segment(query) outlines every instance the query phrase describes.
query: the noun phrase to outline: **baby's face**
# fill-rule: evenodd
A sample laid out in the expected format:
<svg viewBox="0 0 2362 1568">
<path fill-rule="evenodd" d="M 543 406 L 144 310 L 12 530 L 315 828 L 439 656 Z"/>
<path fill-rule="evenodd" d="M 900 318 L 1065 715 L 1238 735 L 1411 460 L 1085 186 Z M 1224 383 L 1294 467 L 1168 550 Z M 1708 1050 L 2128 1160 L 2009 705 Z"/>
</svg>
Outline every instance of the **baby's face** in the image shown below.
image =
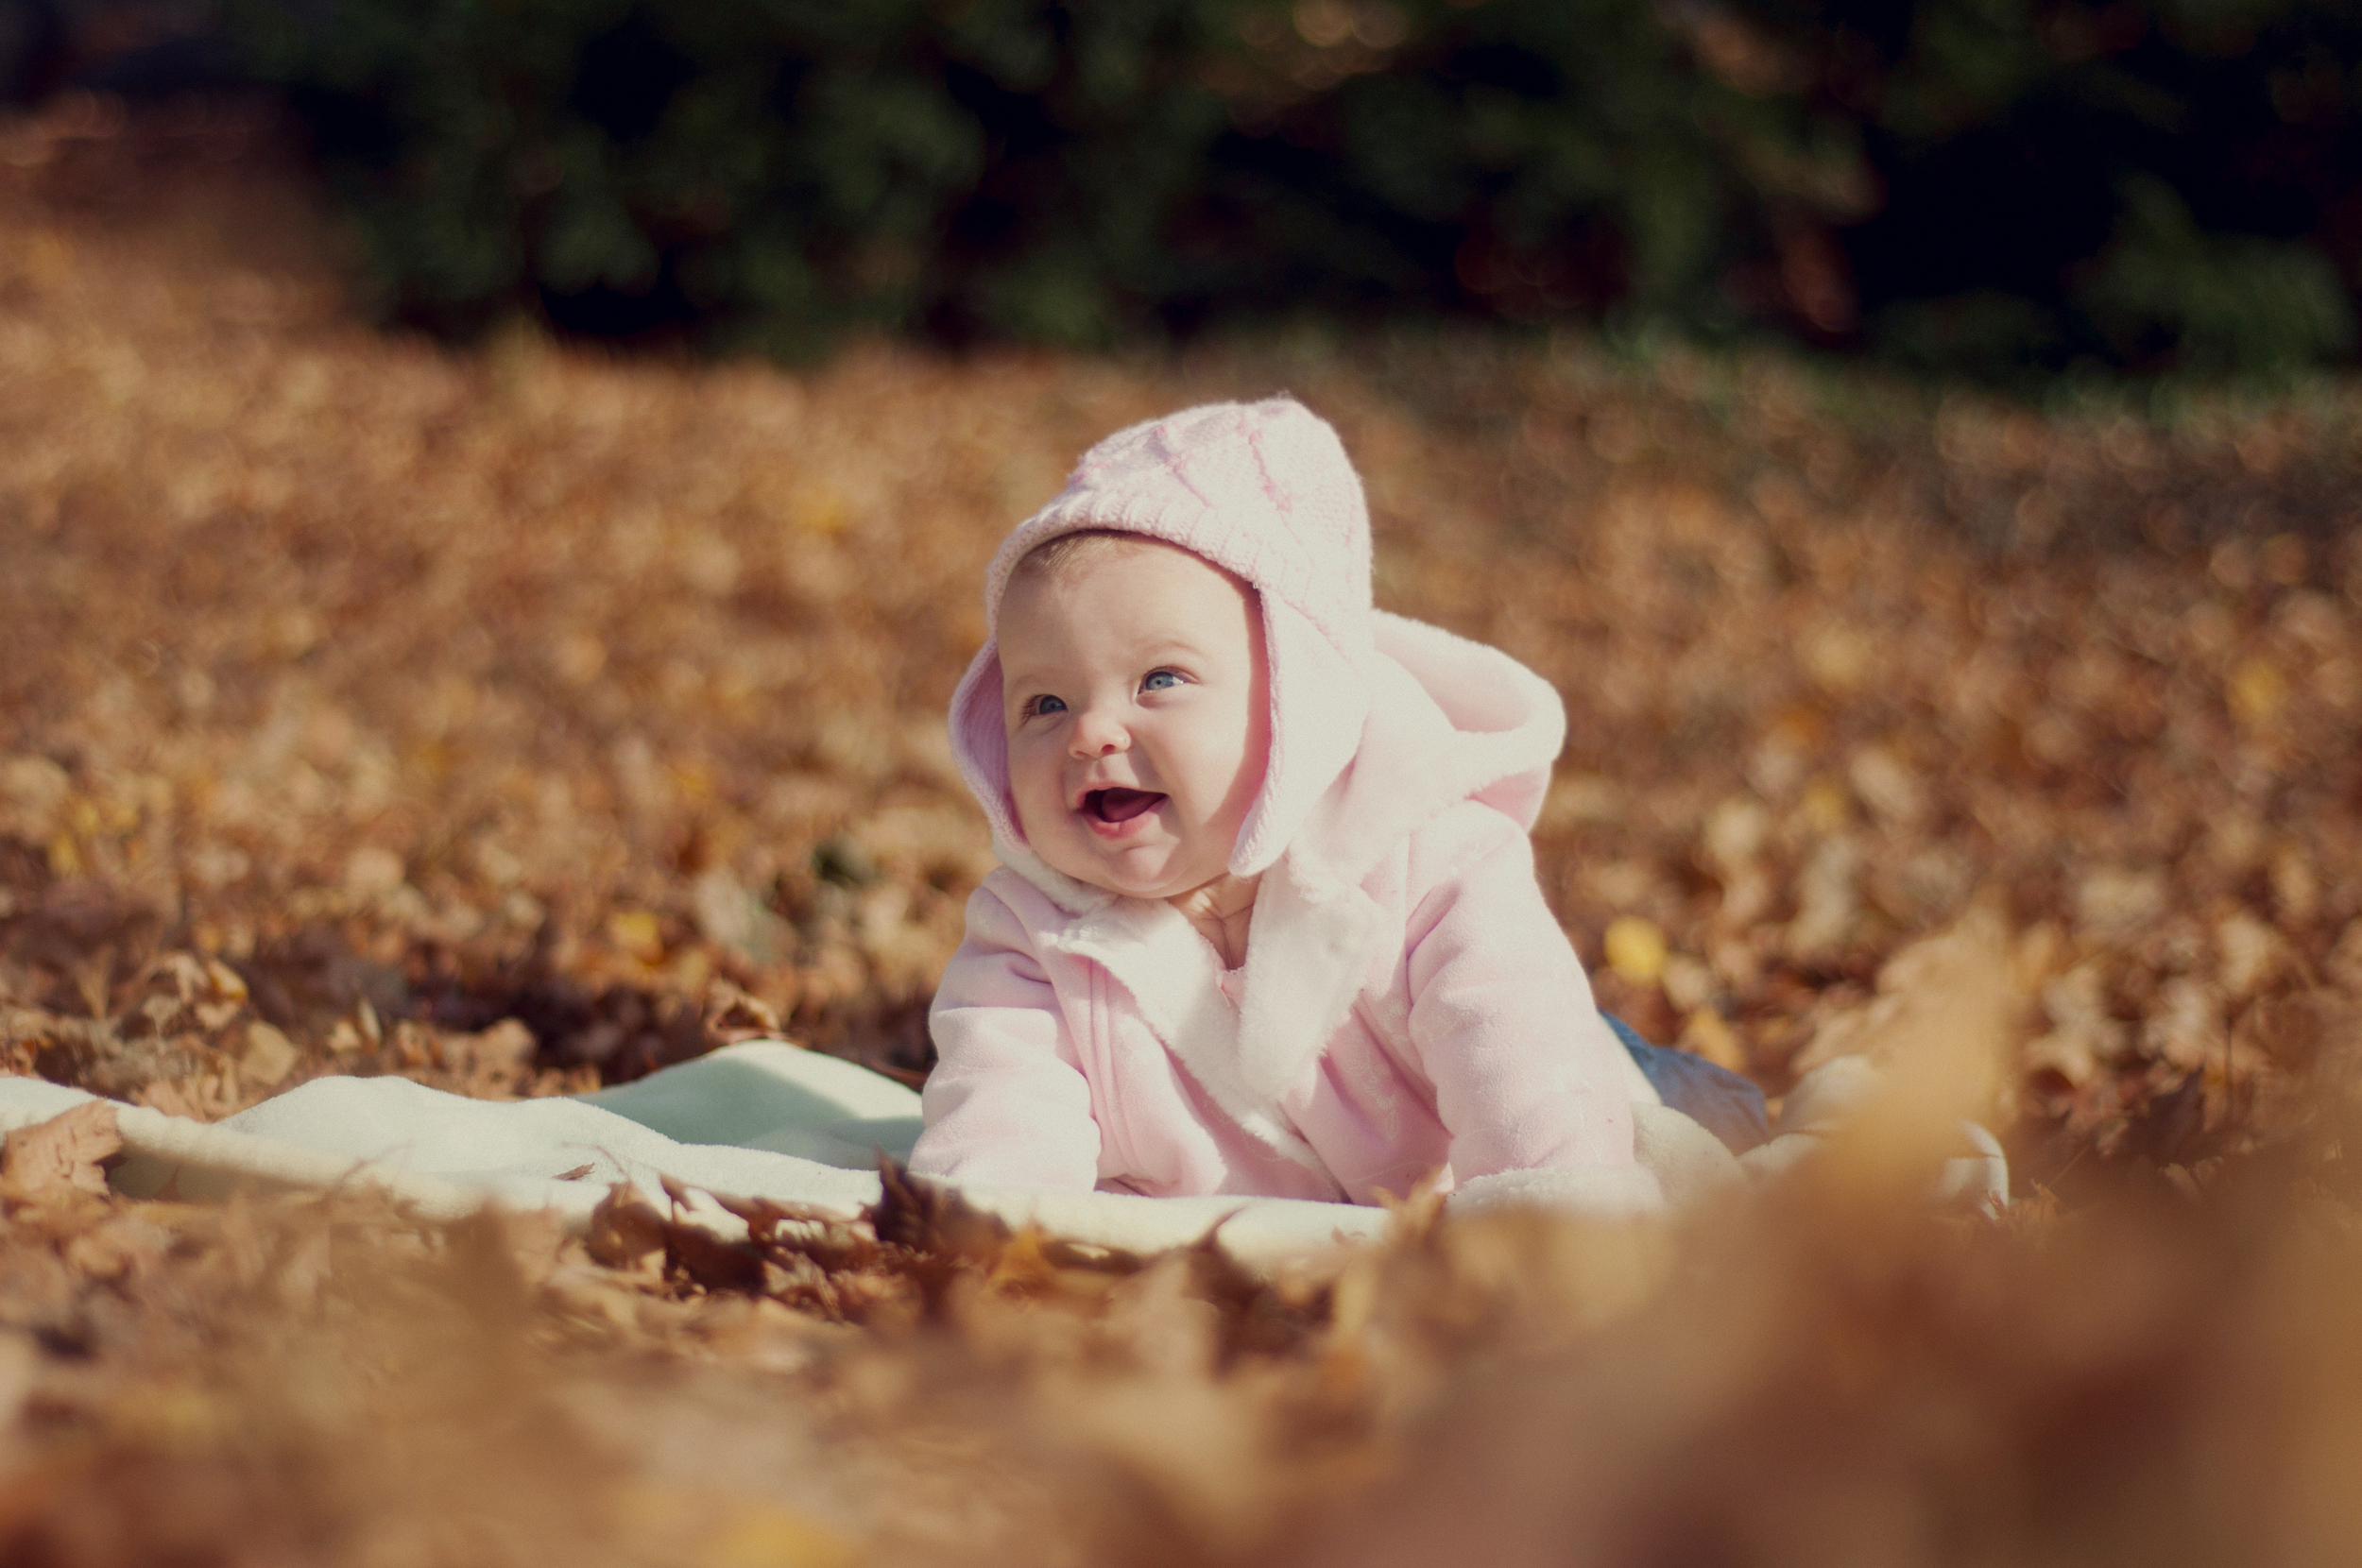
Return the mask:
<svg viewBox="0 0 2362 1568">
<path fill-rule="evenodd" d="M 1012 792 L 1020 826 L 1035 851 L 1054 869 L 1087 884 L 1137 897 L 1172 897 L 1223 876 L 1241 824 L 1261 784 L 1270 744 L 1268 687 L 1260 615 L 1247 589 L 1185 550 L 1145 541 L 1070 561 L 1059 571 L 1022 570 L 1011 580 L 1001 607 L 998 633 Z"/>
</svg>

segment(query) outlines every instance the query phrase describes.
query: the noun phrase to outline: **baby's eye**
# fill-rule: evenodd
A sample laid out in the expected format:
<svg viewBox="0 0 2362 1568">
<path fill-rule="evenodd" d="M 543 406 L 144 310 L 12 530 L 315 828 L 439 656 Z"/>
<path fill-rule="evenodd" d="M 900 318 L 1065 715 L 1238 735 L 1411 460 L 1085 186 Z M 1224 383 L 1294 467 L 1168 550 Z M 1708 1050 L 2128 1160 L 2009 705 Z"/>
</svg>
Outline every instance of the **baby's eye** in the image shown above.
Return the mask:
<svg viewBox="0 0 2362 1568">
<path fill-rule="evenodd" d="M 1067 705 L 1061 699 L 1052 694 L 1041 694 L 1029 699 L 1023 706 L 1023 714 L 1027 717 L 1046 716 L 1065 712 Z"/>
<path fill-rule="evenodd" d="M 1170 689 L 1181 685 L 1184 681 L 1177 672 L 1162 669 L 1150 672 L 1143 679 L 1141 686 L 1143 690 L 1157 690 Z"/>
</svg>

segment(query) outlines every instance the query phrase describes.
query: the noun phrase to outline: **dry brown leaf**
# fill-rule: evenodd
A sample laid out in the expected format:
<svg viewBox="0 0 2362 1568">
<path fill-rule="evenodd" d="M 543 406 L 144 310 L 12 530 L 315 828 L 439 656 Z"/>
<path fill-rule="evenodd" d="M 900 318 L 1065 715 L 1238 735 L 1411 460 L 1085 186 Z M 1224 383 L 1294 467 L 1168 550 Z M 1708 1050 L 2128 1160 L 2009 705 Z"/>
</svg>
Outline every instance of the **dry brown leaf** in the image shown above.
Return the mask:
<svg viewBox="0 0 2362 1568">
<path fill-rule="evenodd" d="M 263 1087 L 274 1087 L 284 1082 L 300 1062 L 300 1052 L 282 1031 L 263 1020 L 254 1020 L 248 1025 L 244 1052 L 237 1058 L 242 1074 Z"/>
<path fill-rule="evenodd" d="M 115 1106 L 102 1100 L 88 1100 L 41 1123 L 9 1132 L 0 1151 L 0 1180 L 26 1195 L 66 1190 L 103 1195 L 108 1189 L 103 1162 L 120 1152 L 124 1146 L 116 1125 Z"/>
<path fill-rule="evenodd" d="M 662 1253 L 666 1241 L 667 1225 L 663 1215 L 627 1183 L 611 1185 L 608 1196 L 594 1208 L 585 1241 L 593 1258 L 610 1267 L 628 1269 L 642 1267 L 651 1257 Z"/>
</svg>

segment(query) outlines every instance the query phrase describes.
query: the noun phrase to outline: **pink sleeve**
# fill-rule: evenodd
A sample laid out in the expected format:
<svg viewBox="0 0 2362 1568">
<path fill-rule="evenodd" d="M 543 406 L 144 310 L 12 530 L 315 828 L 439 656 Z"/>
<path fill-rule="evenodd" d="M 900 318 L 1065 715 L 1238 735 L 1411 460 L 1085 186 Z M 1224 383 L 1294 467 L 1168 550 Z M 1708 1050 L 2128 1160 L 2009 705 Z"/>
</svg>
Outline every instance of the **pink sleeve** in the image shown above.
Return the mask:
<svg viewBox="0 0 2362 1568">
<path fill-rule="evenodd" d="M 1459 1183 L 1502 1170 L 1628 1164 L 1634 1161 L 1633 1119 L 1618 1045 L 1597 1008 L 1579 960 L 1541 895 L 1526 834 L 1515 822 L 1481 806 L 1468 806 L 1442 817 L 1413 842 L 1413 891 L 1425 884 L 1408 931 L 1412 1038 L 1449 1133 L 1452 1170 Z"/>
<path fill-rule="evenodd" d="M 947 968 L 931 1009 L 930 1027 L 939 1058 L 921 1096 L 925 1127 L 909 1162 L 913 1172 L 987 1185 L 1090 1189 L 1096 1183 L 1101 1136 L 1090 1111 L 1090 1094 L 1057 1000 L 1018 915 L 987 890 L 979 889 L 967 903 L 966 938 Z"/>
</svg>

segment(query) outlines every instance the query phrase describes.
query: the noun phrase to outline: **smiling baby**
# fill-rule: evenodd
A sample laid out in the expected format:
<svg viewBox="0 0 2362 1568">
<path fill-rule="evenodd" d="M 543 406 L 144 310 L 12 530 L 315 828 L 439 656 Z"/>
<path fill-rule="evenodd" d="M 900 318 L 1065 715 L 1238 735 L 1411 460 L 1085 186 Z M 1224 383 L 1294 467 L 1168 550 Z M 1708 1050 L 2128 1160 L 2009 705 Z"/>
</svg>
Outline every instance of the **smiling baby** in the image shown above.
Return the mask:
<svg viewBox="0 0 2362 1568">
<path fill-rule="evenodd" d="M 1292 400 L 1195 408 L 1119 433 L 1091 450 L 1058 498 L 1009 535 L 985 577 L 988 638 L 952 700 L 951 735 L 964 774 L 990 819 L 1001 861 L 969 901 L 966 940 L 944 975 L 930 1019 L 938 1054 L 912 1169 L 967 1182 L 1168 1195 L 1230 1193 L 1373 1202 L 1429 1178 L 1468 1191 L 1535 1170 L 1578 1173 L 1590 1206 L 1641 1210 L 1657 1202 L 1654 1179 L 1634 1163 L 1634 1102 L 1657 1099 L 1594 1003 L 1583 968 L 1537 888 L 1528 835 L 1564 735 L 1563 707 L 1549 685 L 1500 652 L 1372 607 L 1370 535 L 1362 488 L 1333 431 Z"/>
</svg>

